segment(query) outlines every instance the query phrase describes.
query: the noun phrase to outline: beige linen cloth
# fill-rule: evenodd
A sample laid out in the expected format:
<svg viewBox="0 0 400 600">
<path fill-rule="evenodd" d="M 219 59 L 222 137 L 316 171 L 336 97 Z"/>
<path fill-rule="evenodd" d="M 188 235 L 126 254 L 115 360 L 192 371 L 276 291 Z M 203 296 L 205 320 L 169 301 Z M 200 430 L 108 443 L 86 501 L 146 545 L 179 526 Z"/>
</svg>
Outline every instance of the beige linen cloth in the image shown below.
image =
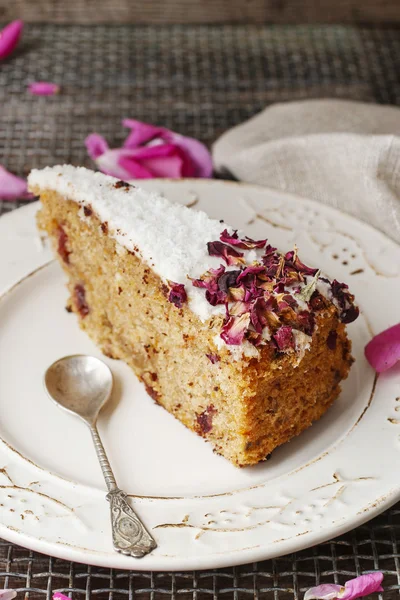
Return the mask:
<svg viewBox="0 0 400 600">
<path fill-rule="evenodd" d="M 217 172 L 232 174 L 236 179 L 286 191 L 330 205 L 351 214 L 381 230 L 400 244 L 400 108 L 329 99 L 273 104 L 246 122 L 228 131 L 217 140 L 213 147 L 213 157 Z"/>
</svg>

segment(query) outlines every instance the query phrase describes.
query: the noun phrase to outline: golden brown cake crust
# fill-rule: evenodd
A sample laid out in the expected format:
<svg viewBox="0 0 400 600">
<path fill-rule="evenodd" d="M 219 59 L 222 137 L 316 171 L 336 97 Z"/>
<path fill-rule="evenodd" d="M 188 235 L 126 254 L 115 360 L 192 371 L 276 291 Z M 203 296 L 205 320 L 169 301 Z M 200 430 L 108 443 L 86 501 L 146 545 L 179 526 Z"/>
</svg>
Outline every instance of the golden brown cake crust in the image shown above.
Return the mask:
<svg viewBox="0 0 400 600">
<path fill-rule="evenodd" d="M 108 224 L 100 222 L 90 207 L 85 207 L 85 221 L 78 216 L 79 205 L 48 190 L 36 190 L 41 195 L 42 207 L 38 217 L 38 226 L 49 234 L 56 254 L 69 280 L 70 299 L 67 306 L 78 315 L 80 325 L 109 357 L 125 360 L 144 384 L 150 396 L 188 427 L 211 442 L 216 451 L 238 466 L 251 465 L 265 459 L 275 448 L 301 432 L 322 416 L 340 392 L 340 381 L 347 377 L 352 362 L 350 341 L 333 305 L 326 305 L 317 312 L 315 329 L 311 346 L 297 366 L 298 356 L 294 354 L 279 354 L 269 346 L 260 346 L 260 357 L 235 360 L 226 348 L 216 349 L 214 339 L 220 330 L 222 318 L 216 317 L 204 325 L 185 303 L 180 309 L 167 300 L 168 289 L 157 275 L 133 253 L 119 246 L 108 234 Z"/>
</svg>

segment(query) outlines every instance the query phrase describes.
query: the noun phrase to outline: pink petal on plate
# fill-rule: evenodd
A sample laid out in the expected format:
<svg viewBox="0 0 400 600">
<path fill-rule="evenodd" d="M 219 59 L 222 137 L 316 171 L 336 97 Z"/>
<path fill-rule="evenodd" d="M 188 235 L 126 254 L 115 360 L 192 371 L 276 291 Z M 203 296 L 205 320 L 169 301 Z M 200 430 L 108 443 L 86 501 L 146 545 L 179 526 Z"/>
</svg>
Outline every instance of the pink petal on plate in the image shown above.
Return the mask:
<svg viewBox="0 0 400 600">
<path fill-rule="evenodd" d="M 89 155 L 92 160 L 95 160 L 103 154 L 109 150 L 108 144 L 104 137 L 96 133 L 93 133 L 86 137 L 85 141 L 85 145 L 87 149 Z"/>
<path fill-rule="evenodd" d="M 53 594 L 53 600 L 72 600 L 69 597 L 59 592 L 57 592 Z"/>
<path fill-rule="evenodd" d="M 155 145 L 151 145 L 140 147 L 130 151 L 130 154 L 127 160 L 133 159 L 136 163 L 138 162 L 151 174 L 146 177 L 179 178 L 193 175 L 192 166 L 185 154 L 179 147 L 173 144 L 162 143 Z M 121 164 L 126 160 L 122 157 Z"/>
<path fill-rule="evenodd" d="M 61 88 L 57 84 L 49 82 L 40 81 L 38 82 L 32 82 L 28 87 L 29 92 L 34 95 L 46 96 L 58 94 Z"/>
<path fill-rule="evenodd" d="M 15 590 L 9 589 L 3 589 L 5 590 L 0 590 L 0 600 L 12 600 L 17 596 L 17 592 Z"/>
<path fill-rule="evenodd" d="M 345 588 L 339 585 L 333 584 L 322 584 L 312 588 L 307 591 L 304 596 L 304 600 L 334 600 L 338 597 L 340 592 L 345 590 Z"/>
<path fill-rule="evenodd" d="M 24 25 L 23 20 L 15 20 L 10 23 L 0 31 L 0 59 L 4 59 L 14 50 L 18 43 L 21 36 Z"/>
<path fill-rule="evenodd" d="M 368 361 L 375 370 L 376 372 L 380 373 L 389 369 L 397 363 L 400 359 L 400 322 L 375 336 L 365 347 L 365 355 Z"/>
<path fill-rule="evenodd" d="M 193 138 L 180 135 L 173 132 L 169 132 L 162 137 L 168 141 L 179 146 L 185 153 L 192 163 L 193 167 L 193 177 L 202 178 L 209 178 L 212 176 L 213 168 L 211 155 L 206 146 L 199 141 Z"/>
<path fill-rule="evenodd" d="M 126 148 L 136 148 L 141 145 L 146 143 L 163 133 L 166 129 L 133 119 L 125 118 L 122 122 L 123 126 L 131 129 L 131 132 L 126 139 L 123 145 Z"/>
<path fill-rule="evenodd" d="M 156 177 L 153 173 L 140 162 L 129 156 L 121 156 L 119 160 L 119 166 L 125 170 L 125 172 L 129 173 L 128 180 L 133 179 L 150 179 Z"/>
<path fill-rule="evenodd" d="M 0 200 L 13 201 L 20 199 L 30 199 L 35 197 L 27 191 L 27 183 L 24 179 L 20 178 L 9 172 L 2 166 L 0 164 Z"/>
<path fill-rule="evenodd" d="M 344 591 L 337 597 L 341 600 L 354 600 L 358 598 L 367 596 L 375 592 L 383 591 L 381 585 L 383 578 L 383 573 L 379 572 L 375 572 L 366 575 L 362 575 L 345 583 Z"/>
<path fill-rule="evenodd" d="M 135 177 L 135 175 L 120 162 L 125 153 L 129 155 L 131 151 L 126 149 L 117 148 L 113 149 L 110 149 L 98 156 L 95 160 L 97 167 L 104 173 L 115 177 L 121 180 L 126 181 Z"/>
</svg>

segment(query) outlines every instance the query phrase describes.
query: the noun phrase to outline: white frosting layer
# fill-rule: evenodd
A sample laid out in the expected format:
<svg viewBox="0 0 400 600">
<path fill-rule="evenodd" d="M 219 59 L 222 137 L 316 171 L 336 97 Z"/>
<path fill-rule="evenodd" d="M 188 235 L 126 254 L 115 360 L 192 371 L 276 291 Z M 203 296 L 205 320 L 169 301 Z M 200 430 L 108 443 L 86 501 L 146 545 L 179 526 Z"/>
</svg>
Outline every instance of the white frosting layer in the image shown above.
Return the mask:
<svg viewBox="0 0 400 600">
<path fill-rule="evenodd" d="M 193 278 L 198 278 L 211 267 L 218 268 L 223 260 L 219 258 L 208 256 L 207 243 L 219 239 L 221 231 L 227 228 L 226 224 L 210 218 L 204 212 L 191 209 L 171 202 L 157 193 L 147 191 L 139 187 L 115 188 L 117 179 L 82 167 L 64 165 L 31 171 L 27 183 L 32 190 L 36 187 L 53 190 L 83 206 L 90 206 L 102 222 L 107 222 L 109 234 L 122 246 L 131 251 L 139 250 L 138 254 L 162 279 L 184 284 L 188 297 L 190 308 L 204 322 L 213 315 L 226 312 L 223 306 L 212 307 L 206 300 L 204 290 L 193 287 L 188 279 L 188 275 Z M 249 252 L 249 262 L 254 259 L 254 252 Z M 85 219 L 82 210 L 80 216 Z"/>
</svg>

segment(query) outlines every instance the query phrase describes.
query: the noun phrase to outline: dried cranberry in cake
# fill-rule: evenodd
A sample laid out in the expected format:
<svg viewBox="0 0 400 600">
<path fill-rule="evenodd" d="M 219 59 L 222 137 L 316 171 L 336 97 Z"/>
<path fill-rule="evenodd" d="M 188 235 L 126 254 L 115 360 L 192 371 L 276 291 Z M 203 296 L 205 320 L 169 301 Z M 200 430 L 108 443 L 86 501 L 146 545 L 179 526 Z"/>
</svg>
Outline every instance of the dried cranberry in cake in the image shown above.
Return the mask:
<svg viewBox="0 0 400 600">
<path fill-rule="evenodd" d="M 213 405 L 209 405 L 206 410 L 201 413 L 196 415 L 196 419 L 198 426 L 200 435 L 208 434 L 212 429 L 213 423 L 213 417 L 217 412 Z"/>
<path fill-rule="evenodd" d="M 215 364 L 220 361 L 220 357 L 216 354 L 206 354 L 206 356 L 210 361 L 213 364 Z"/>
<path fill-rule="evenodd" d="M 84 214 L 86 217 L 90 217 L 93 213 L 92 207 L 84 205 L 86 206 L 83 206 L 83 210 Z"/>
<path fill-rule="evenodd" d="M 336 349 L 337 341 L 337 333 L 335 330 L 331 330 L 327 338 L 327 345 L 329 349 L 333 351 Z"/>
<path fill-rule="evenodd" d="M 88 314 L 90 310 L 88 305 L 86 301 L 86 293 L 83 284 L 76 284 L 74 288 L 74 292 L 73 296 L 76 309 L 79 314 L 83 319 Z"/>
<path fill-rule="evenodd" d="M 61 224 L 59 224 L 56 229 L 57 233 L 58 245 L 58 252 L 65 264 L 69 264 L 69 257 L 71 253 L 67 246 L 68 242 L 68 236 L 65 231 Z"/>
</svg>

